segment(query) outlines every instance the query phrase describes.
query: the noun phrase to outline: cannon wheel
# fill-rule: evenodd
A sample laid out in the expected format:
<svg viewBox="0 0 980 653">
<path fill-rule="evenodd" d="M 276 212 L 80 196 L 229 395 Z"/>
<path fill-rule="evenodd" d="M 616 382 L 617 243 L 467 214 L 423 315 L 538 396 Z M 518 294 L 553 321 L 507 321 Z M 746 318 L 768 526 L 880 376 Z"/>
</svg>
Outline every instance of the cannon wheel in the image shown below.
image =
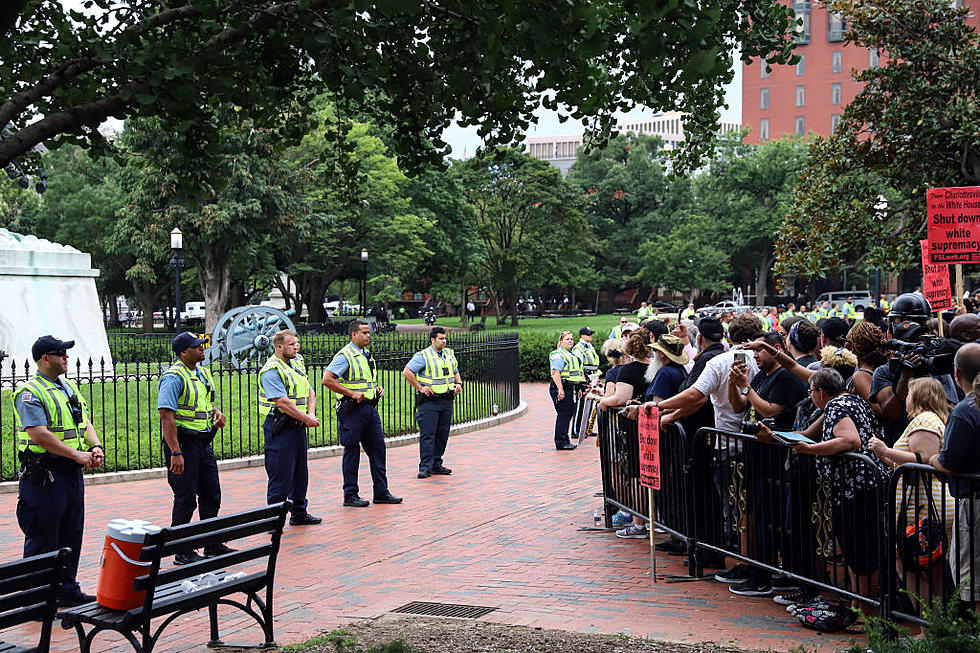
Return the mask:
<svg viewBox="0 0 980 653">
<path fill-rule="evenodd" d="M 225 313 L 216 325 L 212 334 L 211 361 L 219 358 L 227 360 L 233 366 L 239 369 L 249 364 L 262 364 L 273 351 L 272 338 L 276 332 L 285 329 L 295 329 L 291 319 L 283 312 L 273 308 L 264 306 L 248 306 L 233 309 Z"/>
</svg>

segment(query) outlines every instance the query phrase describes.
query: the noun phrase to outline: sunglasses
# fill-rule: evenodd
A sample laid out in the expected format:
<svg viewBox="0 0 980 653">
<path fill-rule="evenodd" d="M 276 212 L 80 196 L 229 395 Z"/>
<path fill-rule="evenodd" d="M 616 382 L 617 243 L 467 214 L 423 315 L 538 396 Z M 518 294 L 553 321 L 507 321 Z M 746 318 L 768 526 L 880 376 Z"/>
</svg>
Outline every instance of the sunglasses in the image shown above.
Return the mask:
<svg viewBox="0 0 980 653">
<path fill-rule="evenodd" d="M 57 351 L 50 352 L 46 355 L 51 356 L 66 357 L 67 355 L 67 351 L 62 349 Z"/>
</svg>

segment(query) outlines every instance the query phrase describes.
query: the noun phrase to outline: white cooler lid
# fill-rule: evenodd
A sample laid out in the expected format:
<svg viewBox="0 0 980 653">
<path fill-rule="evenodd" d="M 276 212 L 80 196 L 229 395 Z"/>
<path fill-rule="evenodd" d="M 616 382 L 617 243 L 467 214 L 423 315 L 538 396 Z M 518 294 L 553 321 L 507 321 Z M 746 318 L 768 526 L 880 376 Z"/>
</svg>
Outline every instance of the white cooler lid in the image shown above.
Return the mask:
<svg viewBox="0 0 980 653">
<path fill-rule="evenodd" d="M 111 520 L 107 527 L 107 535 L 119 541 L 138 543 L 144 543 L 146 535 L 159 533 L 161 528 L 149 522 L 142 520 L 131 520 L 119 518 Z"/>
</svg>

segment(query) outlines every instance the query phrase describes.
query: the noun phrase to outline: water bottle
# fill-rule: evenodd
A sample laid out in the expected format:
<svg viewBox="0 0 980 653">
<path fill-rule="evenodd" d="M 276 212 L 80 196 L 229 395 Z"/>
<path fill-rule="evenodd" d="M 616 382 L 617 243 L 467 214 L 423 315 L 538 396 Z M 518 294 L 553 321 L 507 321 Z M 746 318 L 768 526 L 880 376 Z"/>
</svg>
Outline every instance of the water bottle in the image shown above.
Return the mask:
<svg viewBox="0 0 980 653">
<path fill-rule="evenodd" d="M 188 594 L 192 593 L 197 591 L 198 587 L 194 581 L 190 579 L 185 579 L 181 584 L 181 589 L 183 593 Z"/>
<path fill-rule="evenodd" d="M 598 528 L 602 528 L 603 512 L 601 509 L 595 509 L 593 514 L 594 522 L 594 526 Z"/>
<path fill-rule="evenodd" d="M 496 403 L 492 405 L 492 416 L 496 417 L 498 414 L 498 406 Z"/>
<path fill-rule="evenodd" d="M 199 579 L 197 585 L 200 588 L 206 588 L 211 587 L 218 584 L 219 580 L 217 576 L 212 572 L 207 572 L 209 573 L 202 574 Z"/>
</svg>

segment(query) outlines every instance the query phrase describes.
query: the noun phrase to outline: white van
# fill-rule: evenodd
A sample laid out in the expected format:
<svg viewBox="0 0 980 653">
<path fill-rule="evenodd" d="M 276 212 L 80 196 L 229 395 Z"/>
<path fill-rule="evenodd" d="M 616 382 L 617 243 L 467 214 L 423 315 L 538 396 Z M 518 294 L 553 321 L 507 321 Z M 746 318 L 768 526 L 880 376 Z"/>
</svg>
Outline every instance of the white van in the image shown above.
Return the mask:
<svg viewBox="0 0 980 653">
<path fill-rule="evenodd" d="M 184 323 L 204 322 L 205 318 L 205 302 L 201 301 L 197 302 L 189 302 L 185 304 L 185 310 L 181 312 L 181 322 Z"/>
<path fill-rule="evenodd" d="M 833 306 L 836 302 L 840 308 L 849 296 L 852 298 L 854 307 L 859 312 L 870 306 L 874 306 L 874 302 L 868 290 L 855 290 L 853 291 L 838 291 L 820 294 L 816 299 L 816 306 L 819 307 L 823 301 L 828 301 L 828 308 Z"/>
</svg>

